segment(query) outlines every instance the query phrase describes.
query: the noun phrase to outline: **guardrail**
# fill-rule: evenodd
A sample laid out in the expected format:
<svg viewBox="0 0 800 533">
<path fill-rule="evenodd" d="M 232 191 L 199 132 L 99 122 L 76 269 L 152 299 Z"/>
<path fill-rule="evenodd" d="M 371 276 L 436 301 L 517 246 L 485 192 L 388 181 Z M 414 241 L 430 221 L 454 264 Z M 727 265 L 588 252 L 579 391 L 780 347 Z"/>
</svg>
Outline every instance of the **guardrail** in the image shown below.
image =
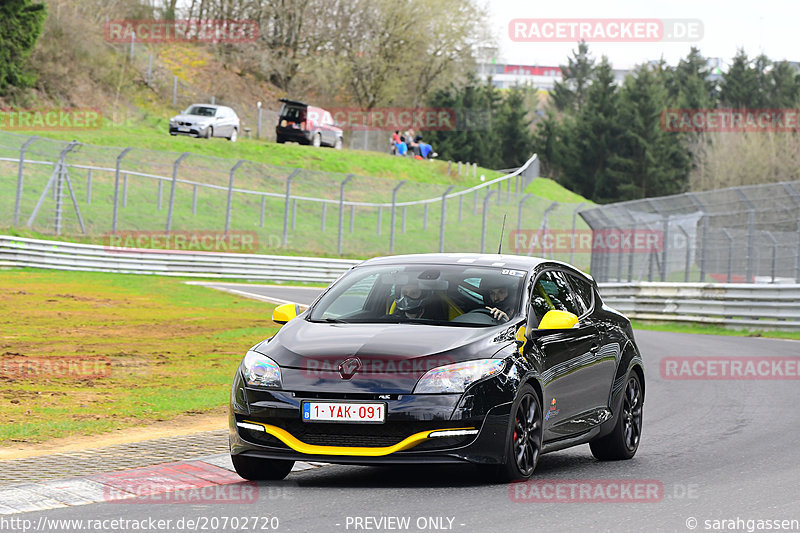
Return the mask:
<svg viewBox="0 0 800 533">
<path fill-rule="evenodd" d="M 316 282 L 330 283 L 345 271 L 357 264 L 358 260 L 228 253 L 190 252 L 143 249 L 116 249 L 111 247 L 5 236 L 0 236 L 0 266 L 110 272 L 208 278 Z M 640 282 L 636 283 L 599 283 L 604 302 L 633 319 L 678 322 L 713 324 L 727 327 L 800 330 L 800 284 L 724 284 Z"/>
<path fill-rule="evenodd" d="M 729 284 L 641 282 L 637 283 L 599 283 L 603 299 L 608 305 L 634 319 L 708 324 L 743 328 L 800 330 L 800 284 Z"/>
<path fill-rule="evenodd" d="M 64 270 L 93 271 L 190 277 L 317 282 L 331 283 L 344 271 L 361 261 L 352 260 L 249 254 L 175 251 L 148 249 L 115 249 L 111 247 L 4 236 L 0 236 L 0 266 L 29 267 Z"/>
</svg>

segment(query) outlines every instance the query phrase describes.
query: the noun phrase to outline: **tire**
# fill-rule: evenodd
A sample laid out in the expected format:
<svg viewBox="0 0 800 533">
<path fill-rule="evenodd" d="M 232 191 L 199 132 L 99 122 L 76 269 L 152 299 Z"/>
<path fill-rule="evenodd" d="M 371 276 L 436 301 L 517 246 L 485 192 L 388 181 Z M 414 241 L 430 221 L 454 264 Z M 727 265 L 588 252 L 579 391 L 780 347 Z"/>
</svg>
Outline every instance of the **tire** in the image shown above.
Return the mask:
<svg viewBox="0 0 800 533">
<path fill-rule="evenodd" d="M 276 141 L 278 144 L 282 144 L 286 142 L 285 141 L 283 138 L 277 136 Z"/>
<path fill-rule="evenodd" d="M 282 480 L 289 474 L 294 465 L 294 461 L 286 460 L 262 459 L 255 458 L 239 455 L 232 455 L 231 459 L 235 470 L 239 476 L 245 479 L 253 481 L 268 480 Z"/>
<path fill-rule="evenodd" d="M 205 138 L 208 139 L 212 137 L 213 137 L 213 127 L 211 126 L 210 125 L 206 131 Z"/>
<path fill-rule="evenodd" d="M 238 137 L 238 133 L 237 128 L 233 128 L 231 132 L 231 134 L 228 138 L 228 140 L 235 143 Z"/>
<path fill-rule="evenodd" d="M 342 139 L 341 137 L 337 137 L 335 142 L 334 147 L 337 150 L 341 150 L 342 148 Z"/>
<path fill-rule="evenodd" d="M 312 141 L 313 145 L 315 148 L 319 148 L 321 145 L 321 134 L 317 133 L 318 134 L 315 134 Z"/>
<path fill-rule="evenodd" d="M 605 436 L 590 442 L 590 449 L 595 458 L 602 461 L 624 460 L 632 458 L 636 453 L 640 441 L 642 425 L 643 395 L 640 379 L 636 372 L 631 372 L 628 376 L 623 394 L 622 406 L 617 421 L 612 432 Z"/>
<path fill-rule="evenodd" d="M 535 390 L 529 385 L 524 385 L 519 391 L 512 407 L 506 439 L 506 462 L 502 464 L 481 466 L 483 477 L 487 480 L 493 482 L 506 483 L 519 480 L 527 480 L 532 476 L 541 454 L 543 438 L 543 419 L 541 403 Z"/>
</svg>

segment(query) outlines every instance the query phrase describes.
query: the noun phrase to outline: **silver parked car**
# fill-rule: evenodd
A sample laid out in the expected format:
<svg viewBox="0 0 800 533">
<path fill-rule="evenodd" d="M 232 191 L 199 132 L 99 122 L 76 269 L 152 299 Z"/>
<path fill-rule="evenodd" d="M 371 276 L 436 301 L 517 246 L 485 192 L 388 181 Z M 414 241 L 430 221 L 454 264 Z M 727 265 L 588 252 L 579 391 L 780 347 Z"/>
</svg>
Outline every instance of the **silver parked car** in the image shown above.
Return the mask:
<svg viewBox="0 0 800 533">
<path fill-rule="evenodd" d="M 169 133 L 174 136 L 179 134 L 205 138 L 216 137 L 224 137 L 235 143 L 240 129 L 240 120 L 234 110 L 225 106 L 206 104 L 193 104 L 180 114 L 169 119 Z"/>
</svg>

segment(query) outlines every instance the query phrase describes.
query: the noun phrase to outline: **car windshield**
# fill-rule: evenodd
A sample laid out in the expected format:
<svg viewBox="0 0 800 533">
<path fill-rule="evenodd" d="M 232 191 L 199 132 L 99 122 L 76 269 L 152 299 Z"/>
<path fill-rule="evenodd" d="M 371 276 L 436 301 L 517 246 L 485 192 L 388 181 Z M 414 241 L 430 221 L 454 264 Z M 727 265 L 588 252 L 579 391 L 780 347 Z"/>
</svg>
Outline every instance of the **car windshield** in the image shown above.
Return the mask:
<svg viewBox="0 0 800 533">
<path fill-rule="evenodd" d="M 207 117 L 211 117 L 215 116 L 216 108 L 212 107 L 202 106 L 195 105 L 188 108 L 184 114 L 189 115 L 202 116 Z"/>
<path fill-rule="evenodd" d="M 519 314 L 522 287 L 526 275 L 526 271 L 489 267 L 479 267 L 468 264 L 450 265 L 415 265 L 402 266 L 394 265 L 356 267 L 336 283 L 312 308 L 308 318 L 312 322 L 362 323 L 415 323 L 450 326 L 486 327 L 506 322 Z M 492 309 L 499 309 L 505 315 L 498 319 L 492 316 Z"/>
</svg>

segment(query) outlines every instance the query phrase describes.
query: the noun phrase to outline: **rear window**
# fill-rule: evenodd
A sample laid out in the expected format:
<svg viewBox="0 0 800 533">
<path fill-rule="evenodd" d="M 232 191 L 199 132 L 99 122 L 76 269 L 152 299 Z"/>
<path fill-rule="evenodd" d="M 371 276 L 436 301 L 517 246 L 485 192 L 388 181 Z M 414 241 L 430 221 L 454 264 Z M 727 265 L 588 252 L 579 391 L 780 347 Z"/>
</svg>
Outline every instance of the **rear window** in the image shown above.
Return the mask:
<svg viewBox="0 0 800 533">
<path fill-rule="evenodd" d="M 285 119 L 291 121 L 301 121 L 305 120 L 306 109 L 303 107 L 295 106 L 293 105 L 283 104 L 280 115 L 280 119 Z"/>
</svg>

